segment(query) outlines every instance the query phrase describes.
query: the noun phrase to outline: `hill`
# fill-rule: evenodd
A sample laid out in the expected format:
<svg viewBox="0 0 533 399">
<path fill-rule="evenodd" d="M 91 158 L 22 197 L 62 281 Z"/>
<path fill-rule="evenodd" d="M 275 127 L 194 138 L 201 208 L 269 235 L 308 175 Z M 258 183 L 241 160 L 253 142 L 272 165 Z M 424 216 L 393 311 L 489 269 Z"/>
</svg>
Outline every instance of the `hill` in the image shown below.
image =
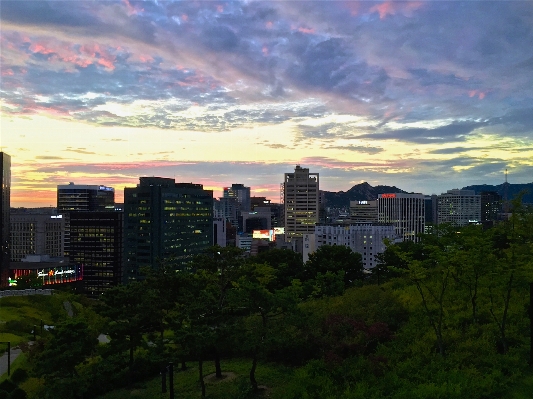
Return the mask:
<svg viewBox="0 0 533 399">
<path fill-rule="evenodd" d="M 483 191 L 495 191 L 504 198 L 505 196 L 505 189 L 507 184 L 507 198 L 510 200 L 516 197 L 520 192 L 524 191 L 526 192 L 523 198 L 523 202 L 526 203 L 533 204 L 533 183 L 521 184 L 517 184 L 503 183 L 499 185 L 471 185 L 462 188 L 468 190 L 474 190 L 478 194 Z"/>
<path fill-rule="evenodd" d="M 324 191 L 325 199 L 325 203 L 327 207 L 340 208 L 349 207 L 349 202 L 353 201 L 376 200 L 379 194 L 388 193 L 406 193 L 406 192 L 394 186 L 379 185 L 374 187 L 367 182 L 363 182 L 354 186 L 347 191 L 332 192 Z"/>
</svg>

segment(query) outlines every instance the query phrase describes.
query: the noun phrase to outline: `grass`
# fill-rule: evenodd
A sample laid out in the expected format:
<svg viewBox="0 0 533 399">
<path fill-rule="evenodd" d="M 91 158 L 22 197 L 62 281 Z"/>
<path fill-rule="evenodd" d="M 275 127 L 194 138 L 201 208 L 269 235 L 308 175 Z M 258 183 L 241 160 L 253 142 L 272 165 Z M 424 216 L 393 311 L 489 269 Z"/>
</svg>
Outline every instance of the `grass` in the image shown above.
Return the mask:
<svg viewBox="0 0 533 399">
<path fill-rule="evenodd" d="M 228 379 L 206 384 L 206 398 L 225 398 L 230 399 L 238 398 L 242 388 L 248 386 L 248 378 L 251 364 L 251 360 L 243 359 L 225 360 L 221 364 L 224 373 L 230 372 L 236 375 L 235 379 Z M 292 369 L 277 365 L 259 363 L 256 373 L 256 378 L 259 385 L 267 387 L 262 397 L 268 398 L 279 392 L 283 392 L 283 385 L 292 373 Z M 167 376 L 167 394 L 161 393 L 161 377 L 159 376 L 129 389 L 122 389 L 110 392 L 97 399 L 161 399 L 169 397 Z M 198 379 L 198 368 L 196 363 L 189 363 L 186 371 L 175 371 L 174 375 L 175 397 L 182 399 L 197 399 L 202 395 Z M 206 376 L 215 372 L 213 362 L 205 362 L 204 367 L 204 375 Z"/>
<path fill-rule="evenodd" d="M 29 367 L 26 355 L 22 353 L 12 362 L 10 371 L 12 375 L 13 373 L 16 369 L 21 368 L 28 370 Z M 0 376 L 0 382 L 2 382 L 7 379 L 8 379 L 7 372 L 6 373 Z"/>
</svg>

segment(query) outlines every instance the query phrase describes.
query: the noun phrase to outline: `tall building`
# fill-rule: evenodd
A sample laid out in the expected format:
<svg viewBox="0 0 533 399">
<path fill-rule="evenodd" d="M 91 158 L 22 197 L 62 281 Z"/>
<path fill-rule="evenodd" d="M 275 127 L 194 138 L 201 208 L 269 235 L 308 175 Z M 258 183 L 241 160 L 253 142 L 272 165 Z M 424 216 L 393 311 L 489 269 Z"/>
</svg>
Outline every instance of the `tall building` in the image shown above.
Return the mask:
<svg viewBox="0 0 533 399">
<path fill-rule="evenodd" d="M 102 211 L 84 212 L 70 212 L 70 264 L 81 266 L 83 273 L 82 287 L 85 294 L 91 297 L 98 297 L 106 290 L 122 283 L 124 278 L 123 255 L 123 212 L 117 211 Z"/>
<path fill-rule="evenodd" d="M 425 196 L 421 194 L 389 193 L 378 195 L 378 219 L 380 223 L 392 224 L 395 229 L 395 234 L 402 240 L 418 241 L 418 235 L 424 233 L 425 223 Z"/>
<path fill-rule="evenodd" d="M 314 227 L 319 221 L 319 173 L 310 173 L 308 168 L 301 168 L 298 164 L 295 169 L 294 173 L 285 173 L 284 183 L 282 184 L 284 208 L 285 233 L 288 240 L 298 237 L 302 237 L 307 233 L 314 233 Z"/>
<path fill-rule="evenodd" d="M 460 226 L 464 226 L 470 223 L 477 223 L 481 222 L 481 195 L 476 195 L 474 190 L 466 190 L 452 189 L 438 196 L 437 200 L 438 204 L 437 214 L 438 218 L 438 224 L 443 223 L 451 223 Z"/>
<path fill-rule="evenodd" d="M 11 175 L 11 157 L 7 154 L 3 152 L 0 152 L 0 165 L 1 169 L 0 174 L 0 196 L 1 194 L 0 203 L 0 277 L 0 287 L 5 287 L 8 285 L 10 258 L 10 248 L 9 244 L 10 240 L 10 197 Z"/>
<path fill-rule="evenodd" d="M 137 187 L 124 189 L 125 260 L 128 279 L 141 279 L 140 268 L 144 266 L 157 267 L 159 262 L 172 259 L 178 263 L 177 267 L 185 267 L 192 257 L 203 252 L 213 244 L 213 192 L 209 190 L 204 190 L 202 184 L 184 183 L 176 183 L 174 179 L 157 177 L 141 177 Z"/>
<path fill-rule="evenodd" d="M 480 193 L 481 209 L 481 222 L 487 222 L 494 221 L 498 220 L 503 209 L 503 201 L 501 195 L 494 191 L 484 191 Z"/>
<path fill-rule="evenodd" d="M 251 210 L 251 206 L 250 187 L 246 187 L 242 184 L 232 184 L 232 187 L 224 187 L 223 192 L 223 198 L 237 198 L 238 204 L 239 202 L 239 207 L 241 212 L 247 212 Z"/>
<path fill-rule="evenodd" d="M 57 209 L 59 214 L 77 211 L 105 211 L 114 210 L 114 189 L 101 185 L 80 185 L 72 182 L 67 185 L 57 185 Z"/>
<path fill-rule="evenodd" d="M 10 236 L 11 258 L 11 262 L 20 262 L 26 255 L 46 255 L 55 258 L 64 256 L 65 231 L 65 218 L 61 215 L 57 215 L 55 208 L 12 208 L 10 217 L 11 231 Z"/>
<path fill-rule="evenodd" d="M 350 201 L 350 223 L 378 223 L 378 215 L 377 200 L 372 201 Z"/>
</svg>

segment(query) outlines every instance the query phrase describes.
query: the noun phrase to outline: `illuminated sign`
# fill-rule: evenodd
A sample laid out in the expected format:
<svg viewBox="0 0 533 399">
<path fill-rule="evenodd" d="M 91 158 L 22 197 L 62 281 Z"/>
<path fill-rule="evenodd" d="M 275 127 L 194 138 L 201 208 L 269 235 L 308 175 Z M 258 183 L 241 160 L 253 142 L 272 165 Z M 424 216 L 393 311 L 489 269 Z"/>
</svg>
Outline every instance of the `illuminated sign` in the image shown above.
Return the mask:
<svg viewBox="0 0 533 399">
<path fill-rule="evenodd" d="M 285 228 L 283 227 L 274 227 L 274 233 L 277 235 L 281 234 L 285 234 Z"/>
<path fill-rule="evenodd" d="M 274 230 L 254 230 L 252 236 L 255 239 L 266 239 L 270 241 L 275 241 L 275 235 Z"/>
<path fill-rule="evenodd" d="M 382 193 L 381 198 L 396 198 L 396 194 L 390 193 L 392 194 L 383 194 Z"/>
<path fill-rule="evenodd" d="M 52 219 L 60 219 L 64 217 L 61 215 L 53 215 L 49 217 Z"/>
</svg>

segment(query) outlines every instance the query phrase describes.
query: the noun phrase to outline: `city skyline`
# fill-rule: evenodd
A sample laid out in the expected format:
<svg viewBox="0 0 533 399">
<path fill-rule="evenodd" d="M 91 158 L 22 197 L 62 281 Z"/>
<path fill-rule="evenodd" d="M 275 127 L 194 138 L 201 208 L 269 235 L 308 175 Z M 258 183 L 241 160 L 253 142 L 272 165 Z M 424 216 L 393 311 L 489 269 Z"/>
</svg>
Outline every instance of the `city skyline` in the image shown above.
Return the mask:
<svg viewBox="0 0 533 399">
<path fill-rule="evenodd" d="M 2 2 L 1 24 L 0 145 L 12 160 L 11 206 L 47 206 L 55 204 L 57 184 L 99 184 L 115 187 L 117 202 L 122 202 L 124 187 L 135 187 L 140 176 L 160 176 L 203 185 L 220 198 L 223 187 L 239 182 L 252 189 L 252 195 L 279 200 L 279 187 L 284 175 L 298 164 L 321 176 L 321 190 L 333 191 L 345 190 L 364 181 L 374 185 L 393 185 L 407 191 L 438 194 L 472 184 L 499 184 L 505 181 L 504 170 L 509 169 L 509 183 L 533 182 L 533 4 L 529 2 L 398 2 L 315 1 L 237 2 L 120 1 Z"/>
</svg>

